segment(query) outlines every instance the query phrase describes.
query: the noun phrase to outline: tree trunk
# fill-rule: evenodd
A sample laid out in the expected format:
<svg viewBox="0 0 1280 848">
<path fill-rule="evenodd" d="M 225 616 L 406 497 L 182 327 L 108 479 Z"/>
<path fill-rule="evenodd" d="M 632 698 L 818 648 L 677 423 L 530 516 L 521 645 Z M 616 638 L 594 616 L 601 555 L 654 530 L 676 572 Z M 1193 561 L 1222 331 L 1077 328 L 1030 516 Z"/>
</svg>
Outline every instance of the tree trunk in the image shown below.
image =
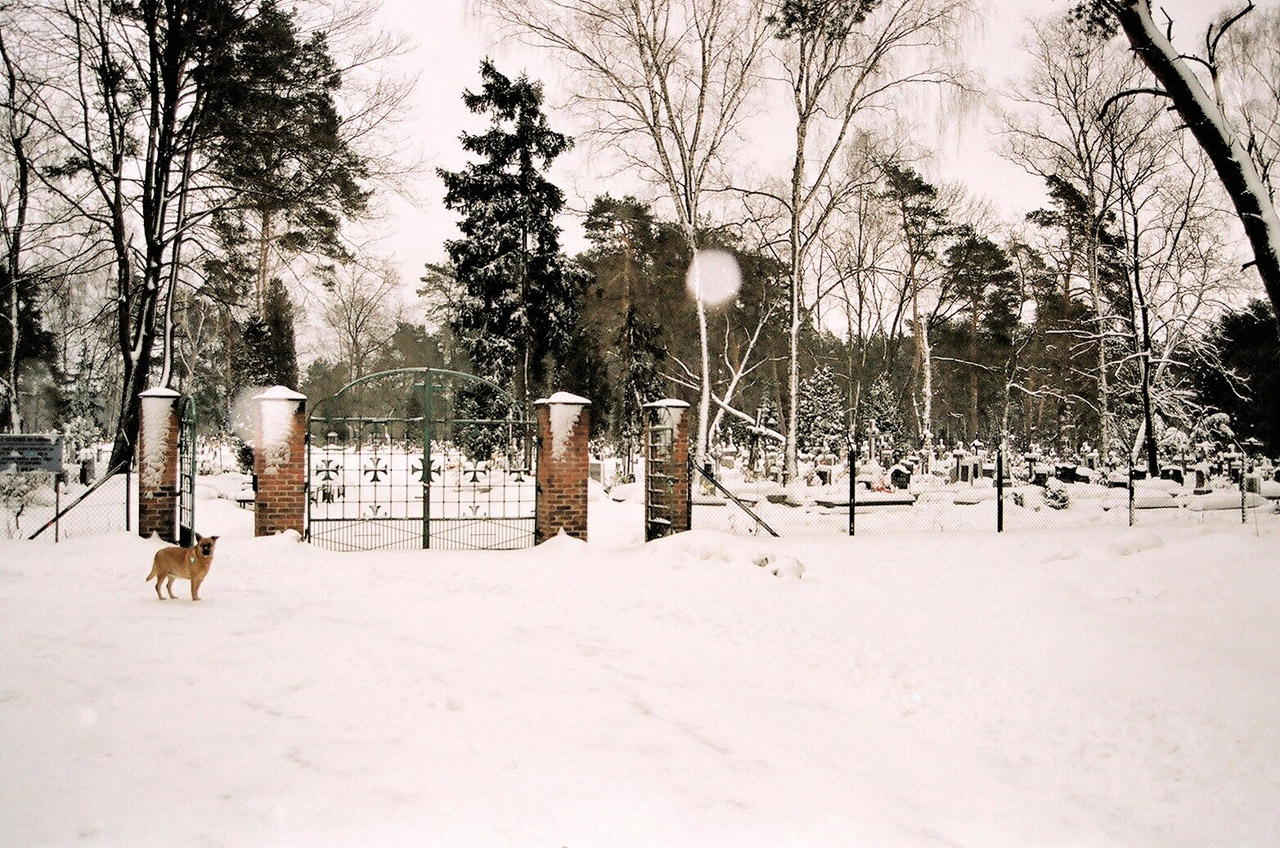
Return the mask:
<svg viewBox="0 0 1280 848">
<path fill-rule="evenodd" d="M 970 342 L 969 353 L 971 366 L 969 378 L 969 439 L 973 440 L 978 438 L 979 426 L 979 374 L 977 358 L 978 354 L 979 318 L 980 302 L 975 298 L 971 306 Z"/>
<path fill-rule="evenodd" d="M 270 243 L 273 236 L 273 218 L 272 213 L 269 209 L 263 208 L 260 213 L 261 221 L 258 263 L 256 279 L 256 295 L 255 299 L 257 315 L 264 315 L 266 294 L 270 273 Z"/>
<path fill-rule="evenodd" d="M 1260 173 L 1240 141 L 1231 134 L 1221 110 L 1205 90 L 1186 62 L 1153 20 L 1149 0 L 1117 0 L 1112 8 L 1134 50 L 1163 87 L 1181 117 L 1211 161 L 1234 205 L 1255 256 L 1255 265 L 1280 322 L 1280 218 Z"/>
<path fill-rule="evenodd" d="M 31 164 L 25 144 L 26 132 L 19 129 L 17 112 L 18 90 L 18 76 L 2 34 L 0 34 L 0 55 L 3 59 L 6 75 L 9 146 L 12 153 L 16 179 L 13 187 L 15 210 L 13 223 L 5 222 L 6 252 L 4 273 L 7 298 L 5 305 L 8 330 L 3 360 L 4 372 L 0 379 L 0 391 L 4 392 L 5 405 L 0 411 L 0 428 L 17 433 L 22 432 L 21 402 L 18 389 L 19 353 L 21 346 L 21 305 L 23 298 L 23 269 L 22 257 L 25 226 L 30 200 L 30 186 Z"/>
<path fill-rule="evenodd" d="M 1090 296 L 1096 322 L 1097 352 L 1097 380 L 1100 450 L 1104 458 L 1111 446 L 1112 434 L 1109 405 L 1109 361 L 1107 347 L 1106 325 L 1103 314 L 1104 304 L 1101 288 L 1099 260 L 1099 235 L 1101 227 L 1100 216 L 1093 213 L 1091 200 L 1091 222 L 1092 230 L 1086 242 L 1086 267 L 1090 288 Z M 1071 305 L 1068 299 L 1067 308 Z"/>
</svg>

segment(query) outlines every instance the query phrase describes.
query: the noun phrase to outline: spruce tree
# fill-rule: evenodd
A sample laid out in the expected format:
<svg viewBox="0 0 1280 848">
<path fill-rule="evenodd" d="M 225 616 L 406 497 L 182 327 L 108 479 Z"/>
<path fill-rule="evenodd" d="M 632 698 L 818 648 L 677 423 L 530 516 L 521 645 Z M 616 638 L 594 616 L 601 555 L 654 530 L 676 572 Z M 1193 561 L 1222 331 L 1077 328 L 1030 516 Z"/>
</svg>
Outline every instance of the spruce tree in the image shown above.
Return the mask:
<svg viewBox="0 0 1280 848">
<path fill-rule="evenodd" d="M 846 429 L 843 393 L 830 368 L 822 364 L 802 382 L 798 407 L 798 449 L 810 453 L 826 453 L 837 449 L 846 442 Z"/>
<path fill-rule="evenodd" d="M 244 328 L 242 352 L 237 370 L 241 386 L 265 386 L 282 385 L 296 390 L 298 386 L 298 374 L 292 304 L 280 280 L 273 277 L 267 290 L 262 316 L 253 316 Z"/>
<path fill-rule="evenodd" d="M 477 158 L 458 172 L 437 171 L 446 186 L 445 207 L 461 214 L 461 238 L 445 242 L 459 286 L 450 308 L 450 325 L 478 375 L 511 387 L 517 398 L 526 404 L 549 372 L 548 366 L 564 356 L 571 342 L 582 276 L 561 254 L 555 217 L 565 204 L 562 192 L 545 178 L 545 171 L 572 142 L 550 128 L 542 108 L 542 87 L 523 76 L 511 81 L 486 60 L 481 65 L 482 86 L 479 93 L 464 92 L 464 102 L 473 113 L 489 115 L 490 125 L 486 132 L 461 134 L 462 146 Z"/>
<path fill-rule="evenodd" d="M 901 442 L 905 435 L 905 423 L 899 398 L 886 375 L 881 374 L 872 383 L 861 415 L 864 439 L 870 435 L 870 426 L 874 424 L 878 432 L 887 444 L 895 445 Z"/>
</svg>

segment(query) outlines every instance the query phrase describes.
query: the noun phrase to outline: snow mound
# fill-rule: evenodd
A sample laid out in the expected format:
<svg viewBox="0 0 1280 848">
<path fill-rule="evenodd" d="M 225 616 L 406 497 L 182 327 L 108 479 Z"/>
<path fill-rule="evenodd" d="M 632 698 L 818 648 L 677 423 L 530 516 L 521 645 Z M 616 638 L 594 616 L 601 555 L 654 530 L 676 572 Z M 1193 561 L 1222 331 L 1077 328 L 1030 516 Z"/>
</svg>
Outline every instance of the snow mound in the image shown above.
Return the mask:
<svg viewBox="0 0 1280 848">
<path fill-rule="evenodd" d="M 772 575 L 784 578 L 801 579 L 805 572 L 805 567 L 800 561 L 793 557 L 784 555 L 780 556 L 770 555 L 765 555 L 754 560 L 757 566 L 764 568 Z"/>
<path fill-rule="evenodd" d="M 1151 530 L 1141 530 L 1126 535 L 1113 544 L 1112 549 L 1115 553 L 1121 556 L 1126 556 L 1163 547 L 1165 542 Z"/>
<path fill-rule="evenodd" d="M 536 549 L 541 552 L 553 553 L 562 552 L 577 552 L 582 550 L 589 544 L 584 540 L 568 535 L 562 527 L 555 536 L 537 545 Z"/>
<path fill-rule="evenodd" d="M 616 502 L 632 501 L 637 502 L 643 502 L 644 494 L 643 484 L 639 482 L 634 482 L 630 483 L 623 483 L 614 485 L 609 491 L 609 497 Z"/>
<path fill-rule="evenodd" d="M 671 558 L 665 554 L 672 549 L 695 561 L 724 563 L 736 566 L 752 566 L 760 568 L 775 576 L 787 578 L 800 579 L 806 571 L 804 566 L 796 557 L 759 550 L 754 540 L 706 531 L 693 531 L 674 536 L 655 544 L 654 548 L 663 550 L 665 560 L 675 568 L 683 567 L 679 557 Z"/>
</svg>

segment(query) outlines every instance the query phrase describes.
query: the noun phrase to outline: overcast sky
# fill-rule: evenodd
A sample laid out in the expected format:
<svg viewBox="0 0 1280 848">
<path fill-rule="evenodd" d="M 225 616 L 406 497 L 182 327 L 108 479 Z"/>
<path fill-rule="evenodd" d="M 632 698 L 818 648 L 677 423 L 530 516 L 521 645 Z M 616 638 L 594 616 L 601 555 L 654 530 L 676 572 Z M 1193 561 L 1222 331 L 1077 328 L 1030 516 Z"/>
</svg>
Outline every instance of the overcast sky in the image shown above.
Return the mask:
<svg viewBox="0 0 1280 848">
<path fill-rule="evenodd" d="M 466 13 L 467 0 L 384 0 L 381 25 L 409 39 L 403 67 L 420 75 L 405 128 L 426 161 L 422 177 L 412 188 L 412 201 L 396 198 L 388 201 L 389 215 L 373 228 L 379 239 L 374 249 L 387 256 L 401 269 L 408 291 L 412 291 L 425 263 L 444 259 L 443 241 L 456 236 L 455 215 L 442 207 L 443 188 L 434 175 L 435 166 L 456 169 L 466 162 L 457 135 L 465 129 L 477 130 L 483 122 L 467 112 L 460 99 L 463 89 L 478 87 L 480 60 L 490 55 L 503 73 L 543 80 L 553 127 L 572 133 L 572 117 L 555 111 L 565 98 L 556 84 L 554 66 L 545 52 L 499 43 L 489 36 L 485 23 Z M 950 138 L 938 142 L 937 157 L 922 167 L 933 181 L 963 181 L 974 196 L 989 200 L 1004 219 L 1015 220 L 1044 201 L 1040 183 L 997 155 L 998 140 L 992 133 L 989 109 L 955 123 Z M 1030 18 L 1069 8 L 1073 0 L 980 0 L 983 20 L 968 36 L 964 50 L 969 63 L 981 70 L 995 93 L 1024 70 L 1027 62 L 1020 46 Z M 606 186 L 590 173 L 586 157 L 579 151 L 564 155 L 553 172 L 553 178 L 567 193 L 570 206 L 580 209 L 605 189 L 621 193 L 615 181 Z M 1157 0 L 1176 22 L 1176 43 L 1193 51 L 1213 10 L 1243 5 L 1225 0 Z M 566 249 L 573 254 L 584 246 L 576 219 L 563 219 Z M 1280 0 L 1260 0 L 1259 7 L 1272 6 Z M 659 215 L 671 214 L 659 203 Z"/>
</svg>

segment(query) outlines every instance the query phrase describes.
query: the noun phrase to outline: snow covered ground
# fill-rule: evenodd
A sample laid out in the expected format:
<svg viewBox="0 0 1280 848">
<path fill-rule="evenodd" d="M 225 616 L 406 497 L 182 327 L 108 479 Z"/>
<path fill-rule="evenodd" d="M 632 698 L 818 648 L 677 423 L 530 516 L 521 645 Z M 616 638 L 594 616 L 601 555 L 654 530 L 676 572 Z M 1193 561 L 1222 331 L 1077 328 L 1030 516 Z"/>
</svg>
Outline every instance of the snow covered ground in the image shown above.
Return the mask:
<svg viewBox="0 0 1280 848">
<path fill-rule="evenodd" d="M 0 838 L 5 846 L 788 846 L 1277 846 L 1280 831 L 1280 522 L 1265 516 L 1247 526 L 1214 521 L 1163 527 L 757 539 L 699 531 L 642 546 L 639 505 L 593 500 L 591 544 L 560 538 L 528 552 L 329 554 L 285 536 L 251 539 L 251 515 L 216 497 L 199 502 L 198 528 L 223 535 L 198 604 L 179 580 L 177 601 L 160 602 L 144 579 L 157 543 L 122 534 L 59 543 L 0 541 Z"/>
</svg>

